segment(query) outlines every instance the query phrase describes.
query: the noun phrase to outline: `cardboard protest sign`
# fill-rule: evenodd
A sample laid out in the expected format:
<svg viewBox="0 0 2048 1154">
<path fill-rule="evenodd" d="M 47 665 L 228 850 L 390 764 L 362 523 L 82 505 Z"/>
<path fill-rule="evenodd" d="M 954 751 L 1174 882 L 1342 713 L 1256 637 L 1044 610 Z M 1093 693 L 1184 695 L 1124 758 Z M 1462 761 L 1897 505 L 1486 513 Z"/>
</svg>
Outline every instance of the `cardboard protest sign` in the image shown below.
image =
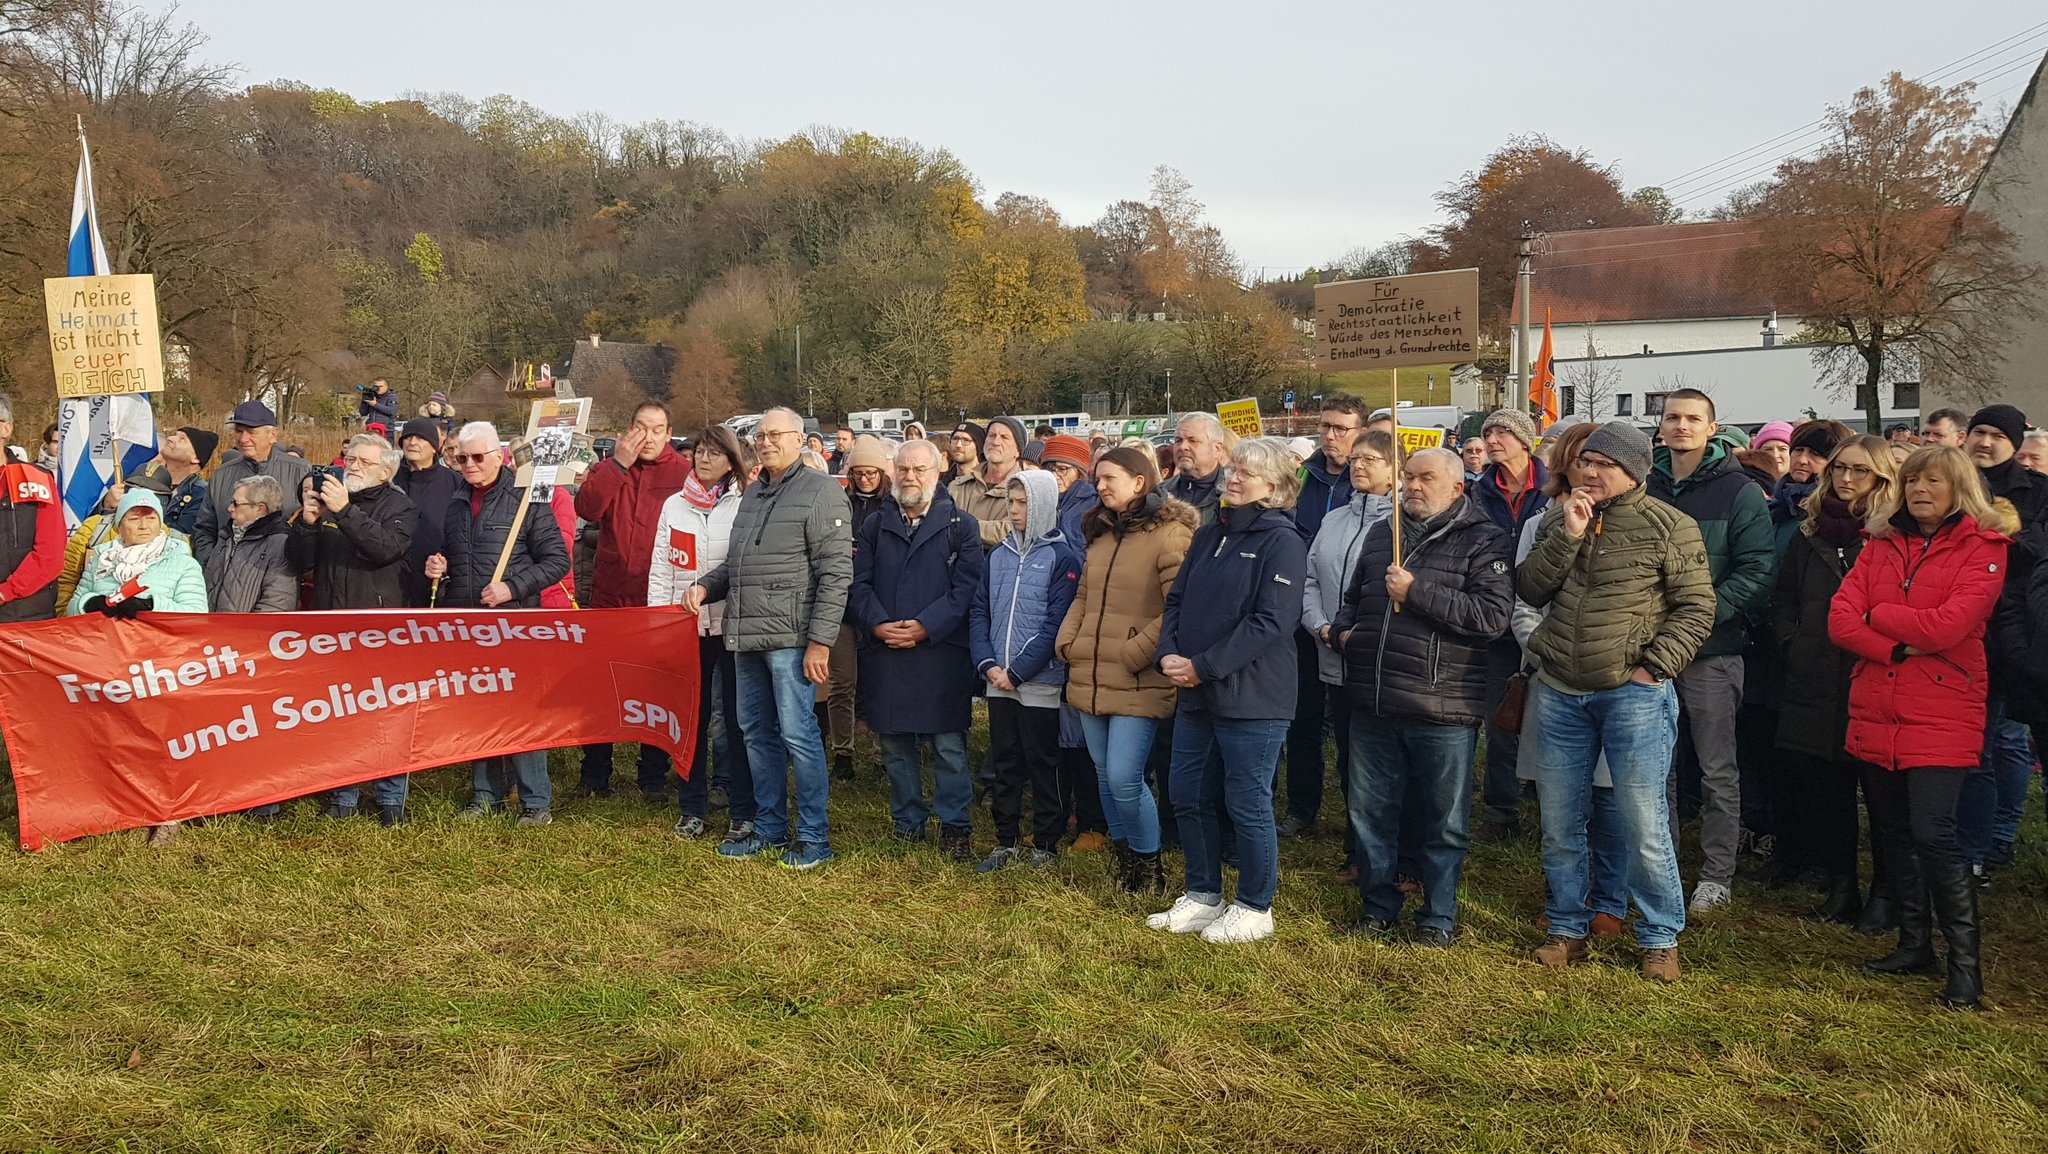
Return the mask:
<svg viewBox="0 0 2048 1154">
<path fill-rule="evenodd" d="M 1478 269 L 1464 269 L 1377 279 L 1335 282 L 1315 285 L 1317 355 L 1323 371 L 1400 367 L 1468 361 L 1475 357 L 1478 328 Z"/>
<path fill-rule="evenodd" d="M 1217 404 L 1216 410 L 1217 416 L 1225 428 L 1241 437 L 1261 435 L 1262 427 L 1258 402 L 1252 397 Z"/>
<path fill-rule="evenodd" d="M 147 274 L 49 278 L 44 281 L 49 342 L 58 397 L 67 398 L 162 391 L 165 386 L 154 278 Z"/>
<path fill-rule="evenodd" d="M 643 741 L 667 751 L 685 775 L 693 757 L 698 702 L 697 619 L 677 608 L 633 608 L 573 612 L 378 610 L 267 614 L 145 614 L 131 621 L 94 614 L 9 626 L 0 654 L 0 712 L 18 796 L 21 845 L 34 850 L 50 841 L 240 810 L 391 774 L 515 752 L 600 742 Z"/>
</svg>

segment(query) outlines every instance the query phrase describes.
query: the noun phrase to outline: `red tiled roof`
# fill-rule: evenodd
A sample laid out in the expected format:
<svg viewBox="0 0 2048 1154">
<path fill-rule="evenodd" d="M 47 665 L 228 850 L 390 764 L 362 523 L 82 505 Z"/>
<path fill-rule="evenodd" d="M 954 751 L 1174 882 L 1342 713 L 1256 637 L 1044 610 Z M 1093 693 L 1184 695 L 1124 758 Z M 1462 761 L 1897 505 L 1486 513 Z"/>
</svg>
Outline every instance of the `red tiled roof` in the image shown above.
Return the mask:
<svg viewBox="0 0 2048 1154">
<path fill-rule="evenodd" d="M 1604 322 L 1762 316 L 1773 310 L 1768 294 L 1753 286 L 1740 268 L 1740 254 L 1760 243 L 1761 226 L 1754 222 L 1735 221 L 1613 228 L 1553 233 L 1537 244 L 1531 317 L 1540 325 L 1548 308 L 1553 322 Z M 1520 283 L 1512 315 L 1519 316 Z"/>
</svg>

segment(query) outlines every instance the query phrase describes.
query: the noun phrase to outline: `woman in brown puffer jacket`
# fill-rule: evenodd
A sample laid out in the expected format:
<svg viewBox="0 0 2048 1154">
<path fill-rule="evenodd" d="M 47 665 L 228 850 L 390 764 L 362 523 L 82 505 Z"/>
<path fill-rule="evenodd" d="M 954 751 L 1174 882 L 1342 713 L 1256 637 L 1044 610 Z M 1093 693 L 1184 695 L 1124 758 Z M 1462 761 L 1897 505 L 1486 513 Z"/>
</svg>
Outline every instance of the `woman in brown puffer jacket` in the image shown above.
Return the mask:
<svg viewBox="0 0 2048 1154">
<path fill-rule="evenodd" d="M 1160 723 L 1174 715 L 1176 689 L 1157 666 L 1157 647 L 1166 600 L 1200 517 L 1190 505 L 1159 492 L 1159 478 L 1149 454 L 1118 446 L 1097 462 L 1095 478 L 1100 504 L 1082 519 L 1087 554 L 1079 589 L 1060 629 L 1055 650 L 1068 666 L 1066 699 L 1079 713 L 1119 863 L 1119 882 L 1131 892 L 1159 891 L 1165 887 L 1158 859 L 1160 827 L 1157 804 L 1144 779 L 1145 764 Z"/>
</svg>

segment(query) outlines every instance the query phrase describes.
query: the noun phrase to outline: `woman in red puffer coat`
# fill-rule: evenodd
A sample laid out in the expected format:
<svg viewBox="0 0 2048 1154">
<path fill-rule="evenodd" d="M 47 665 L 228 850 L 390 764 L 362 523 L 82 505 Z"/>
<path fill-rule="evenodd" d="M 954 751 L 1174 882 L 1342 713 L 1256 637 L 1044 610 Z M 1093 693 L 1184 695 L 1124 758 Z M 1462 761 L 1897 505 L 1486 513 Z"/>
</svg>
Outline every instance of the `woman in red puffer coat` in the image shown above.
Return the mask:
<svg viewBox="0 0 2048 1154">
<path fill-rule="evenodd" d="M 1955 838 L 1955 806 L 1964 778 L 1979 761 L 1986 714 L 1987 670 L 1983 637 L 2003 587 L 2010 534 L 2018 529 L 2017 515 L 2003 500 L 1993 506 L 1972 462 L 1958 449 L 1934 445 L 1914 451 L 1900 468 L 1902 501 L 1873 509 L 1865 547 L 1832 600 L 1829 622 L 1831 640 L 1859 658 L 1851 679 L 1846 750 L 1860 761 L 1873 824 L 1901 909 L 1901 933 L 1894 953 L 1864 965 L 1881 973 L 1921 973 L 1934 968 L 1928 892 L 1948 946 L 1948 981 L 1941 1000 L 1952 1007 L 1975 1008 L 1981 993 L 1976 887 Z"/>
</svg>

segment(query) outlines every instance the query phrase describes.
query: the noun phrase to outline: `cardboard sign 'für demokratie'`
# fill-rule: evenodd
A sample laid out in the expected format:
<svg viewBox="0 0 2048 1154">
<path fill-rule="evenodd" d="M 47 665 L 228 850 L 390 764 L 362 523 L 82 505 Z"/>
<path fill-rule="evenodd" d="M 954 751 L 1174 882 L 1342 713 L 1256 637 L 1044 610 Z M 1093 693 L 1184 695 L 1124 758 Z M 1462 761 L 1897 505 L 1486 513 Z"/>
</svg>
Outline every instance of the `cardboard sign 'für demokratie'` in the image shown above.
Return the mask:
<svg viewBox="0 0 2048 1154">
<path fill-rule="evenodd" d="M 1368 280 L 1346 281 L 1315 285 L 1317 353 L 1322 371 L 1404 367 L 1471 361 L 1476 355 L 1478 292 L 1478 269 L 1463 269 Z"/>
<path fill-rule="evenodd" d="M 154 280 L 151 275 L 112 275 L 45 279 L 46 313 L 50 347 L 58 396 L 65 398 L 163 391 L 163 363 Z"/>
</svg>

